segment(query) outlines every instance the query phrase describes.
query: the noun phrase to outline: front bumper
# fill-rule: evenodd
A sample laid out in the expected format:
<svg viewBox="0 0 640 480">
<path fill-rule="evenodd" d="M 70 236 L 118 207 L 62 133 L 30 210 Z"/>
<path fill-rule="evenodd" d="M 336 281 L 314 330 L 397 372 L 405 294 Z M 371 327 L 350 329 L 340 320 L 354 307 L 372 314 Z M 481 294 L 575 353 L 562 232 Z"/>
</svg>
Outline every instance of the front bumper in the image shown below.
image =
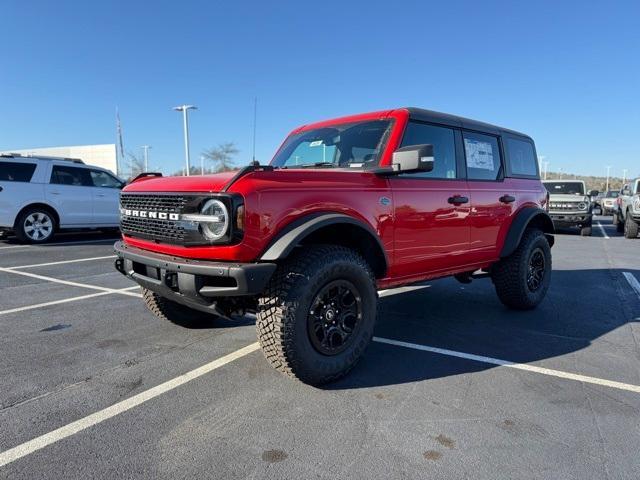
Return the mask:
<svg viewBox="0 0 640 480">
<path fill-rule="evenodd" d="M 243 296 L 253 296 L 262 293 L 276 268 L 276 263 L 247 263 L 213 262 L 187 259 L 155 253 L 126 245 L 123 241 L 117 241 L 113 247 L 117 257 L 115 264 L 116 269 L 142 286 L 168 299 L 195 309 L 216 313 L 216 299 Z"/>
<path fill-rule="evenodd" d="M 592 213 L 578 212 L 553 212 L 552 210 L 549 214 L 555 226 L 563 227 L 574 226 L 590 226 L 592 223 Z"/>
</svg>

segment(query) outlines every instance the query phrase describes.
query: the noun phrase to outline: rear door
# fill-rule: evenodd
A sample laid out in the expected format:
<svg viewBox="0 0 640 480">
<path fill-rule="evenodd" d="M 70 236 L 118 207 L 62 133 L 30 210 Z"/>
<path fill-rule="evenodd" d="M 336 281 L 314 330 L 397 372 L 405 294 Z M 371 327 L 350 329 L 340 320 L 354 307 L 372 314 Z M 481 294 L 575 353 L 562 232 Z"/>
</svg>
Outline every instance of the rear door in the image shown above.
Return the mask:
<svg viewBox="0 0 640 480">
<path fill-rule="evenodd" d="M 393 192 L 394 217 L 394 275 L 402 277 L 417 275 L 421 273 L 443 271 L 466 264 L 469 241 L 469 206 L 467 185 L 460 167 L 460 148 L 459 130 L 446 126 L 410 121 L 407 126 L 400 147 L 422 144 L 432 144 L 434 149 L 434 169 L 430 172 L 413 173 L 390 177 L 389 181 Z"/>
<path fill-rule="evenodd" d="M 467 130 L 463 130 L 462 134 L 464 147 L 467 180 L 470 198 L 470 254 L 475 262 L 496 259 L 501 227 L 510 220 L 516 200 L 516 189 L 512 179 L 505 179 L 505 172 L 501 145 L 499 136 L 476 132 Z"/>
<path fill-rule="evenodd" d="M 30 203 L 42 201 L 43 193 L 41 183 L 31 183 L 33 177 L 37 167 L 36 162 L 14 161 L 0 159 L 0 227 L 5 227 L 12 228 L 16 219 L 17 214 L 21 208 Z"/>
<path fill-rule="evenodd" d="M 95 169 L 91 169 L 90 172 L 93 187 L 92 191 L 93 203 L 93 216 L 95 224 L 117 226 L 119 223 L 119 198 L 120 190 L 124 183 L 114 176 L 102 170 Z"/>
<path fill-rule="evenodd" d="M 60 216 L 61 227 L 74 227 L 89 226 L 94 223 L 93 214 L 93 183 L 88 169 L 66 165 L 53 164 L 49 181 L 45 188 L 45 194 L 48 202 L 55 207 Z"/>
</svg>

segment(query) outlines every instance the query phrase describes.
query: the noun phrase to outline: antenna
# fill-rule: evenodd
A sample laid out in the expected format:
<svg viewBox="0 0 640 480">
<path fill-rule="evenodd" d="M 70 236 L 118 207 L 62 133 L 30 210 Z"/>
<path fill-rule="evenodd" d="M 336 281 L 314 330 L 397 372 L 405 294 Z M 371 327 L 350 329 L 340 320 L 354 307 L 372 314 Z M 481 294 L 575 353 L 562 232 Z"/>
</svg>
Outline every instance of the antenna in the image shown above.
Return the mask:
<svg viewBox="0 0 640 480">
<path fill-rule="evenodd" d="M 254 97 L 254 108 L 253 129 L 253 135 L 252 156 L 252 163 L 255 164 L 256 160 L 255 154 L 256 146 L 256 134 L 257 112 L 257 97 L 258 96 Z"/>
</svg>

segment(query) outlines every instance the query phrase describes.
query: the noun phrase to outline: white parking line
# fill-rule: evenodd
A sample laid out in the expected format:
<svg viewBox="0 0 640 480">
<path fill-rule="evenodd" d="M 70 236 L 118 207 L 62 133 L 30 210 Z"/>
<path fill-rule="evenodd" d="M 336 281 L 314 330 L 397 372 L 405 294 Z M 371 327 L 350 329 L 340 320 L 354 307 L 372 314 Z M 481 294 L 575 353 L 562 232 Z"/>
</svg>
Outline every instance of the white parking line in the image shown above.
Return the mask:
<svg viewBox="0 0 640 480">
<path fill-rule="evenodd" d="M 572 373 L 540 367 L 534 365 L 510 362 L 510 361 L 445 349 L 384 338 L 378 337 L 372 338 L 376 342 L 423 351 L 449 356 L 516 369 L 576 381 L 628 391 L 636 393 L 640 393 L 640 386 Z"/>
<path fill-rule="evenodd" d="M 44 307 L 61 304 L 92 298 L 112 294 L 116 292 L 102 291 L 100 292 L 74 297 L 58 300 L 31 305 L 23 307 L 19 307 L 6 310 L 0 311 L 0 315 L 10 314 Z M 118 291 L 123 292 L 140 288 L 137 286 L 129 287 L 122 289 L 118 289 Z M 141 293 L 134 296 L 142 297 Z"/>
<path fill-rule="evenodd" d="M 597 225 L 599 228 L 605 239 L 609 239 L 610 238 L 606 232 L 603 226 L 599 220 L 597 223 Z"/>
<path fill-rule="evenodd" d="M 23 265 L 22 266 L 6 267 L 9 270 L 16 270 L 20 269 L 40 267 L 58 265 L 73 263 L 90 261 L 106 259 L 115 258 L 115 255 L 110 255 L 108 256 L 94 257 L 88 258 L 84 258 L 69 260 L 37 264 Z"/>
<path fill-rule="evenodd" d="M 0 467 L 1 467 L 61 440 L 118 415 L 206 374 L 255 351 L 259 348 L 259 344 L 256 342 L 170 380 L 99 411 L 10 449 L 0 453 Z"/>
<path fill-rule="evenodd" d="M 640 298 L 640 284 L 633 274 L 629 272 L 622 272 L 625 278 L 635 292 Z"/>
<path fill-rule="evenodd" d="M 74 282 L 36 274 L 0 267 L 0 272 L 15 274 L 56 283 L 82 288 L 97 290 L 112 293 L 117 293 L 132 296 L 139 297 L 139 294 L 134 293 L 122 290 Z"/>
</svg>

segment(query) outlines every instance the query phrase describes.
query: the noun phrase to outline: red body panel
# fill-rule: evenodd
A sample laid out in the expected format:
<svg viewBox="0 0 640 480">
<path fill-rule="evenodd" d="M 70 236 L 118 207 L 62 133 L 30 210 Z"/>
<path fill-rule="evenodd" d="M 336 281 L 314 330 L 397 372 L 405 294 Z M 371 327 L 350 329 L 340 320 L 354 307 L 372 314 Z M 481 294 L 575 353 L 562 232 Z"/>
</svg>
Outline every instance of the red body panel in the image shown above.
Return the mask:
<svg viewBox="0 0 640 480">
<path fill-rule="evenodd" d="M 444 180 L 378 176 L 369 172 L 350 169 L 307 168 L 252 172 L 242 177 L 230 186 L 228 191 L 243 195 L 246 213 L 244 235 L 240 244 L 225 246 L 187 247 L 159 243 L 125 236 L 125 242 L 136 247 L 179 257 L 225 261 L 249 262 L 258 260 L 271 241 L 286 225 L 303 216 L 318 212 L 340 212 L 367 223 L 378 235 L 387 253 L 389 263 L 386 278 L 378 280 L 379 287 L 387 287 L 486 267 L 497 260 L 514 216 L 524 205 L 544 206 L 546 192 L 540 181 L 508 178 L 498 182 L 479 182 L 463 180 Z M 236 172 L 228 172 L 215 175 L 145 179 L 127 186 L 126 192 L 218 192 L 230 183 Z M 408 118 L 408 110 L 401 109 L 377 112 L 307 125 L 292 132 L 341 123 L 387 118 L 393 120 L 393 127 L 380 161 L 381 166 L 391 165 L 391 156 L 400 143 Z M 469 203 L 458 206 L 449 203 L 448 198 L 456 195 L 469 197 Z M 506 194 L 514 196 L 517 200 L 510 204 L 501 203 L 499 198 Z"/>
</svg>

